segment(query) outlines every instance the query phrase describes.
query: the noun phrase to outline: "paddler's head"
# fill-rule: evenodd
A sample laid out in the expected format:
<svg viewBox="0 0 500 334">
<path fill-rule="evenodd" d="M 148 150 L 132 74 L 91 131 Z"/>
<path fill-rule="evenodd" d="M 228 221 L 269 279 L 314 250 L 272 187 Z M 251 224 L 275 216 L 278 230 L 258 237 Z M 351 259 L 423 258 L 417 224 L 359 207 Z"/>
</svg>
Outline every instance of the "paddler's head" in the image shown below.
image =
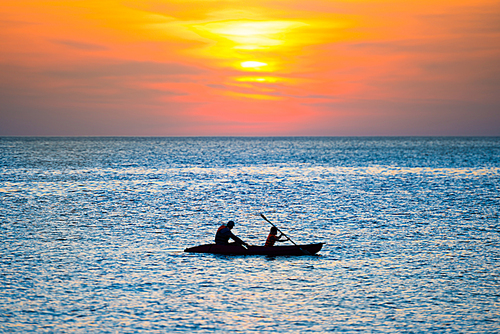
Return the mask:
<svg viewBox="0 0 500 334">
<path fill-rule="evenodd" d="M 226 226 L 230 229 L 232 229 L 234 226 L 234 222 L 233 221 L 229 221 Z"/>
</svg>

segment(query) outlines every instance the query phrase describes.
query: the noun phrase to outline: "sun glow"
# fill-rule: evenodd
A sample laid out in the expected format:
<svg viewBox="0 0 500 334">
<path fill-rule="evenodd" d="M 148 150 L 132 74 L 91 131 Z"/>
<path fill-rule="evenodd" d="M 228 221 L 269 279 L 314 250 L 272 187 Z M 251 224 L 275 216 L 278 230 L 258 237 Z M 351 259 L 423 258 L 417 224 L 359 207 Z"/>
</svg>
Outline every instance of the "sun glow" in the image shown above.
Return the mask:
<svg viewBox="0 0 500 334">
<path fill-rule="evenodd" d="M 214 59 L 219 66 L 247 71 L 259 71 L 274 72 L 279 70 L 284 66 L 281 57 L 277 58 L 281 54 L 288 54 L 290 49 L 302 44 L 297 36 L 290 33 L 302 27 L 306 27 L 310 25 L 304 22 L 289 20 L 220 20 L 203 23 L 198 23 L 189 25 L 190 30 L 203 38 L 207 45 L 205 48 L 196 50 L 198 55 Z M 263 61 L 248 60 L 249 58 L 264 59 Z"/>
<path fill-rule="evenodd" d="M 282 35 L 292 29 L 308 25 L 304 23 L 292 21 L 247 21 L 239 20 L 237 21 L 231 21 L 215 22 L 199 25 L 193 25 L 195 29 L 203 33 L 204 32 L 216 37 L 226 39 L 234 43 L 231 48 L 243 50 L 256 50 L 276 47 L 285 44 L 285 40 Z"/>
<path fill-rule="evenodd" d="M 241 65 L 244 68 L 258 68 L 265 66 L 269 65 L 266 63 L 255 61 L 244 61 L 246 62 L 242 62 Z"/>
<path fill-rule="evenodd" d="M 469 129 L 471 136 L 484 127 L 484 135 L 498 133 L 500 100 L 497 68 L 500 43 L 491 43 L 498 39 L 499 0 L 374 1 L 370 0 L 333 1 L 329 0 L 257 1 L 252 2 L 203 0 L 89 0 L 85 1 L 1 0 L 0 11 L 0 134 L 9 135 L 93 135 L 189 135 L 234 134 L 257 135 L 304 134 L 321 135 L 367 135 L 440 134 L 468 134 L 453 129 Z"/>
<path fill-rule="evenodd" d="M 281 78 L 273 77 L 239 77 L 235 79 L 235 80 L 239 82 L 248 82 L 267 83 L 275 83 L 283 80 L 279 79 Z"/>
</svg>

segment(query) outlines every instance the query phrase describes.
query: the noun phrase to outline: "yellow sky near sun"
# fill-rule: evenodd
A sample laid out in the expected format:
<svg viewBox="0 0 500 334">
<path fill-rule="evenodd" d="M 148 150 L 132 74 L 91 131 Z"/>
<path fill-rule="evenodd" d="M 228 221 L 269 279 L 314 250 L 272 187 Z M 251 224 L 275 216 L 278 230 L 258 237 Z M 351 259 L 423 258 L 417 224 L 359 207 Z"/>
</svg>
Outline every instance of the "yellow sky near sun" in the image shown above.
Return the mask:
<svg viewBox="0 0 500 334">
<path fill-rule="evenodd" d="M 197 107 L 190 115 L 233 117 L 215 110 L 223 107 L 237 109 L 241 102 L 256 103 L 254 107 L 246 104 L 244 115 L 233 116 L 240 120 L 255 112 L 254 120 L 262 120 L 262 110 L 286 110 L 293 103 L 298 122 L 317 113 L 305 104 L 354 99 L 359 97 L 377 99 L 447 98 L 464 97 L 472 93 L 451 83 L 478 74 L 473 69 L 456 71 L 450 66 L 432 70 L 432 63 L 454 64 L 458 69 L 457 52 L 464 63 L 499 51 L 490 46 L 492 36 L 499 38 L 493 26 L 499 6 L 497 1 L 485 0 L 385 1 L 363 0 L 329 1 L 325 0 L 223 1 L 202 0 L 194 1 L 177 0 L 161 1 L 118 0 L 52 1 L 2 0 L 0 8 L 0 63 L 20 71 L 8 79 L 20 86 L 58 87 L 82 98 L 93 95 L 112 96 L 127 89 L 137 92 L 137 105 L 143 103 L 152 92 L 164 92 L 153 98 L 183 104 L 196 103 Z M 160 79 L 154 71 L 110 70 L 105 66 L 119 63 L 164 65 Z M 451 82 L 432 89 L 424 89 L 427 82 Z M 28 73 L 39 73 L 38 80 L 27 80 Z M 416 79 L 410 83 L 405 81 L 409 77 Z M 489 94 L 483 93 L 483 98 L 492 98 Z"/>
</svg>

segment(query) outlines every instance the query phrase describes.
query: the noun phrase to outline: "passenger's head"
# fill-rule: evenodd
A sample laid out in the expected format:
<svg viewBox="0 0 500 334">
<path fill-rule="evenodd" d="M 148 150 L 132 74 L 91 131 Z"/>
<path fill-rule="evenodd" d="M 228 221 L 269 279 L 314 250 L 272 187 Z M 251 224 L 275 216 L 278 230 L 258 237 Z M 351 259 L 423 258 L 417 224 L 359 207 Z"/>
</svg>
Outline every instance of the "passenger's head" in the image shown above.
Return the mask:
<svg viewBox="0 0 500 334">
<path fill-rule="evenodd" d="M 233 221 L 229 221 L 227 224 L 227 226 L 230 230 L 231 229 L 234 227 L 234 222 Z"/>
<path fill-rule="evenodd" d="M 278 231 L 276 227 L 274 226 L 272 227 L 271 228 L 270 233 L 273 234 L 277 234 Z"/>
</svg>

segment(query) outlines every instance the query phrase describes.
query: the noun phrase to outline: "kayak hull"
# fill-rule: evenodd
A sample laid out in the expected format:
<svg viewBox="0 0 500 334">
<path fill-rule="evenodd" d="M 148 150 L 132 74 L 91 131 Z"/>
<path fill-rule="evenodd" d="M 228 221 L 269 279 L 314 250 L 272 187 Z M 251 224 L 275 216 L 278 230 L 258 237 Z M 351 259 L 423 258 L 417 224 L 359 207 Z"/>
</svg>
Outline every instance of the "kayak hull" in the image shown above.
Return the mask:
<svg viewBox="0 0 500 334">
<path fill-rule="evenodd" d="M 312 255 L 320 251 L 324 243 L 302 245 L 263 247 L 265 246 L 248 246 L 247 248 L 237 245 L 228 245 L 206 244 L 185 249 L 184 252 L 197 253 L 204 253 L 228 255 L 256 255 L 279 256 L 289 256 Z"/>
</svg>

